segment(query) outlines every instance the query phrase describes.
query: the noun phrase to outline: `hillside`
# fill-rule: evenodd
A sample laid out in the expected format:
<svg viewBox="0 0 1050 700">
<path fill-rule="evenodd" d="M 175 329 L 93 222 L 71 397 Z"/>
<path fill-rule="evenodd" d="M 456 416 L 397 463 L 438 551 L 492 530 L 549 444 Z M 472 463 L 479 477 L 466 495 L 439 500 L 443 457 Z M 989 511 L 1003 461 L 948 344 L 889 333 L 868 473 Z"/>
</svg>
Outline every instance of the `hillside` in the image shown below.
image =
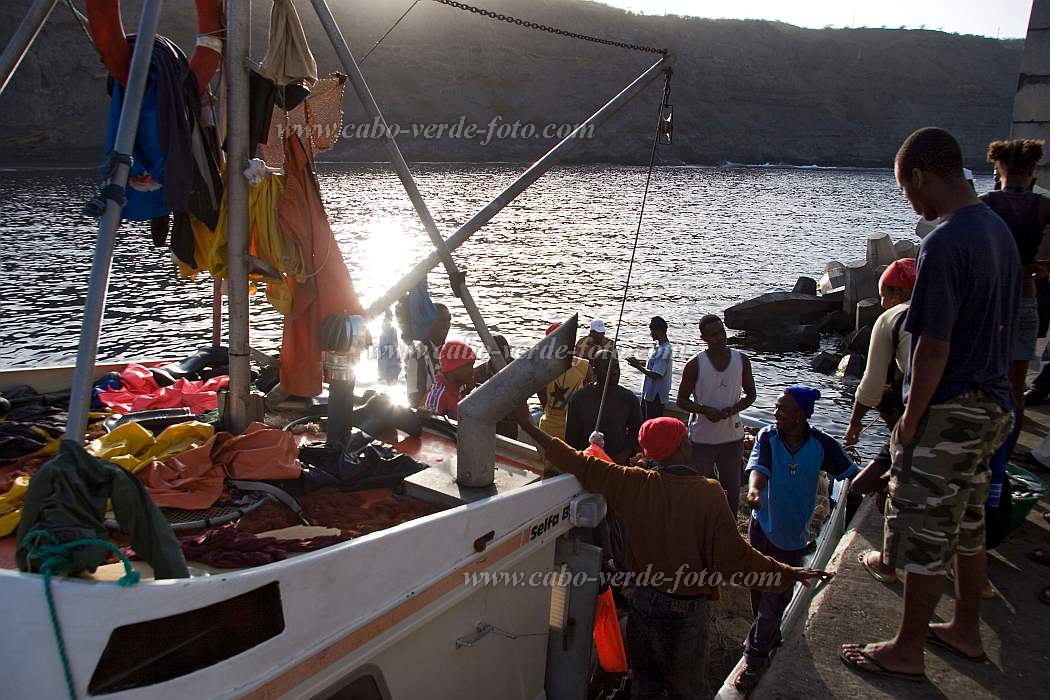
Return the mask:
<svg viewBox="0 0 1050 700">
<path fill-rule="evenodd" d="M 584 0 L 477 0 L 487 8 L 574 31 L 671 49 L 677 56 L 672 95 L 676 127 L 674 148 L 660 151 L 665 160 L 691 163 L 760 162 L 871 166 L 888 166 L 902 138 L 918 126 L 940 125 L 958 135 L 972 164 L 982 165 L 984 144 L 1007 135 L 1023 43 L 926 31 L 868 29 L 812 30 L 771 22 L 640 16 Z M 539 33 L 423 1 L 362 67 L 389 122 L 402 125 L 467 122 L 486 127 L 494 117 L 536 125 L 578 123 L 655 60 L 654 56 Z M 93 161 L 100 154 L 106 108 L 104 69 L 68 9 L 60 4 L 0 101 L 0 160 L 18 163 L 32 159 Z M 657 83 L 573 153 L 578 160 L 646 162 L 660 88 Z M 402 134 L 398 141 L 409 160 L 523 161 L 542 153 L 553 140 L 534 139 L 429 139 Z M 336 0 L 331 4 L 356 55 L 361 56 L 409 4 L 364 0 Z M 161 31 L 190 49 L 195 25 L 189 1 L 167 3 Z M 340 69 L 308 2 L 297 2 L 322 73 Z M 377 143 L 345 138 L 327 158 L 371 161 L 385 157 Z M 10 0 L 0 7 L 0 40 L 6 42 L 30 1 Z M 253 57 L 259 60 L 265 52 L 269 2 L 255 2 Z M 349 90 L 343 123 L 358 124 L 367 121 Z M 136 26 L 138 1 L 125 0 L 125 27 L 132 32 Z"/>
</svg>

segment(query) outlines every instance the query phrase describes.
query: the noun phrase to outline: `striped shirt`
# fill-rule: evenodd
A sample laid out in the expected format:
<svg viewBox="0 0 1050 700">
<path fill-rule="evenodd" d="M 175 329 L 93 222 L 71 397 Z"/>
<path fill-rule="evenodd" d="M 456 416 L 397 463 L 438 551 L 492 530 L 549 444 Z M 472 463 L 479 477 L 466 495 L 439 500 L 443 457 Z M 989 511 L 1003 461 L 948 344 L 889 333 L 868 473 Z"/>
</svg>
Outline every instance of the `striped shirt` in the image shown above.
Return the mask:
<svg viewBox="0 0 1050 700">
<path fill-rule="evenodd" d="M 443 373 L 439 373 L 426 396 L 423 408 L 435 415 L 446 416 L 458 421 L 458 404 L 460 400 L 459 388 L 449 381 Z"/>
</svg>

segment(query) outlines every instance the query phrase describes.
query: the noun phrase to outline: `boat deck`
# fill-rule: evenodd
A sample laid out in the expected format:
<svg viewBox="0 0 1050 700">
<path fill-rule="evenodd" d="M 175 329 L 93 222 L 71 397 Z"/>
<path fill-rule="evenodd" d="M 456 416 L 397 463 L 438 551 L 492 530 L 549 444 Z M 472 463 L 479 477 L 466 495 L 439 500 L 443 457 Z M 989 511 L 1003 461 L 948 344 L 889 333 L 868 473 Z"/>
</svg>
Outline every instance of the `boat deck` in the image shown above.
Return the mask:
<svg viewBox="0 0 1050 700">
<path fill-rule="evenodd" d="M 1050 627 L 1050 607 L 1036 599 L 1040 589 L 1050 584 L 1050 570 L 1026 558 L 1029 550 L 1050 545 L 1050 530 L 1040 513 L 1050 511 L 1050 499 L 1044 499 L 1030 514 L 1026 522 L 989 556 L 989 575 L 998 595 L 982 605 L 982 633 L 989 662 L 978 664 L 961 659 L 945 651 L 929 648 L 925 659 L 928 682 L 918 683 L 884 678 L 850 670 L 838 659 L 840 644 L 847 642 L 865 643 L 889 638 L 895 633 L 903 603 L 903 583 L 887 586 L 873 580 L 857 560 L 862 551 L 881 546 L 883 519 L 870 500 L 858 511 L 853 530 L 842 539 L 832 563 L 838 574 L 832 583 L 816 595 L 803 630 L 787 641 L 752 697 L 761 698 L 830 697 L 962 699 L 1041 696 L 1050 678 L 1050 648 L 1046 632 Z M 1021 445 L 1029 449 L 1050 432 L 1050 406 L 1028 410 Z M 954 595 L 949 584 L 934 616 L 941 620 L 950 618 Z"/>
<path fill-rule="evenodd" d="M 456 462 L 456 443 L 448 437 L 430 432 L 425 432 L 420 438 L 412 438 L 401 433 L 394 447 L 402 453 L 429 467 L 403 481 L 403 495 L 431 504 L 438 510 L 452 507 L 524 485 L 538 479 L 543 470 L 537 466 L 535 454 L 525 445 L 508 441 L 501 441 L 495 465 L 496 483 L 487 489 L 466 489 L 455 484 Z M 0 569 L 16 569 L 15 553 L 16 537 L 12 534 L 0 539 Z M 287 521 L 274 527 L 296 525 L 296 519 L 290 511 L 274 504 L 272 508 L 287 514 Z M 300 442 L 325 440 L 323 432 L 301 437 Z M 134 563 L 147 579 L 152 571 L 142 562 Z M 210 567 L 189 561 L 190 567 L 204 571 L 212 571 Z M 313 526 L 327 527 L 334 523 L 310 521 Z M 196 534 L 203 531 L 177 533 L 181 535 Z M 245 517 L 253 519 L 258 511 Z M 421 517 L 417 512 L 413 517 Z"/>
</svg>

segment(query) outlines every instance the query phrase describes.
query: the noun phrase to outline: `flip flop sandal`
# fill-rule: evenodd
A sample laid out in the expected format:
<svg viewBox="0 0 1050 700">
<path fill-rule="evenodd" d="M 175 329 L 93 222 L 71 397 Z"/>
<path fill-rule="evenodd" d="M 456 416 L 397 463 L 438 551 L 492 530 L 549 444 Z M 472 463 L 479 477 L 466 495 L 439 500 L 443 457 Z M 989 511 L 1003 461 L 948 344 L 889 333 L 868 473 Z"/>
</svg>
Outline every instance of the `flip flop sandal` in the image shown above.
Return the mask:
<svg viewBox="0 0 1050 700">
<path fill-rule="evenodd" d="M 1036 549 L 1027 553 L 1028 559 L 1045 566 L 1050 566 L 1050 553 L 1042 549 Z"/>
<path fill-rule="evenodd" d="M 988 658 L 984 652 L 977 656 L 972 656 L 965 653 L 939 636 L 932 628 L 928 628 L 926 639 L 927 644 L 946 650 L 965 660 L 977 663 L 984 663 Z"/>
<path fill-rule="evenodd" d="M 845 649 L 840 651 L 839 658 L 845 665 L 860 672 L 915 682 L 922 682 L 927 680 L 926 674 L 922 673 L 917 674 L 893 671 L 888 669 L 873 657 L 859 648 L 849 650 L 861 656 L 860 661 L 849 658 Z M 869 668 L 861 665 L 862 661 L 872 665 L 876 668 Z"/>
<path fill-rule="evenodd" d="M 858 555 L 858 560 L 866 571 L 879 583 L 888 584 L 896 583 L 898 580 L 896 573 L 892 575 L 883 574 L 875 568 L 871 566 L 867 563 L 867 556 L 876 550 L 869 549 L 862 552 Z"/>
</svg>

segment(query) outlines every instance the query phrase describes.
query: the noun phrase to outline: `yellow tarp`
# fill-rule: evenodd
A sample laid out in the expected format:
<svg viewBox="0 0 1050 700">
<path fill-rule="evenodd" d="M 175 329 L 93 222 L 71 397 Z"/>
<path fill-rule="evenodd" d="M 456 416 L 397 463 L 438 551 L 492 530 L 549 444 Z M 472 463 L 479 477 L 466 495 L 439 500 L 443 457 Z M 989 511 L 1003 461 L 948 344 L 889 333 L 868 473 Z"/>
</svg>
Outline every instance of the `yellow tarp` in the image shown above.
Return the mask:
<svg viewBox="0 0 1050 700">
<path fill-rule="evenodd" d="M 17 528 L 20 520 L 22 502 L 27 491 L 30 479 L 28 476 L 19 476 L 14 481 L 11 488 L 7 492 L 0 495 L 0 537 L 7 536 Z"/>
<path fill-rule="evenodd" d="M 87 446 L 87 451 L 94 456 L 114 462 L 129 472 L 134 473 L 153 461 L 164 461 L 171 457 L 199 446 L 208 440 L 214 433 L 214 428 L 210 425 L 195 421 L 190 421 L 169 426 L 156 439 L 151 432 L 137 423 L 128 423 L 93 441 Z"/>
</svg>

